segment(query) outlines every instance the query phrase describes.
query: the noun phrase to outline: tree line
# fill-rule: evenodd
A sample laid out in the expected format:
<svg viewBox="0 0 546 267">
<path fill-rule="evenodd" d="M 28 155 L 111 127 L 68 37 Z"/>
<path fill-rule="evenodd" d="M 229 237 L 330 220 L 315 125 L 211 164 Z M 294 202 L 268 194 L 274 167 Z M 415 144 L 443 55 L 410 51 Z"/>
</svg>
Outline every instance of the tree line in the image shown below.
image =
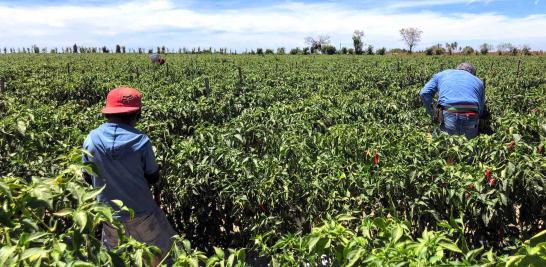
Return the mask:
<svg viewBox="0 0 546 267">
<path fill-rule="evenodd" d="M 399 31 L 401 38 L 407 48 L 395 48 L 388 50 L 384 47 L 374 49 L 374 45 L 369 45 L 365 46 L 364 39 L 364 31 L 360 30 L 354 30 L 352 37 L 352 47 L 340 46 L 339 48 L 332 44 L 329 35 L 320 35 L 316 37 L 309 36 L 304 38 L 304 42 L 306 46 L 293 48 L 288 51 L 283 47 L 280 47 L 275 50 L 268 48 L 267 49 L 259 48 L 241 51 L 224 48 L 214 49 L 211 47 L 205 48 L 199 47 L 190 49 L 186 48 L 171 49 L 164 46 L 153 48 L 127 48 L 123 45 L 117 44 L 112 52 L 107 46 L 97 47 L 90 47 L 74 45 L 70 47 L 53 48 L 41 47 L 34 45 L 30 47 L 14 48 L 3 47 L 3 53 L 90 53 L 137 53 L 141 54 L 148 53 L 168 54 L 168 53 L 191 54 L 245 54 L 258 55 L 275 54 L 282 55 L 286 54 L 297 55 L 324 54 L 333 55 L 333 54 L 356 55 L 384 55 L 388 53 L 414 53 L 414 48 L 421 42 L 423 31 L 417 28 L 409 27 L 411 28 L 404 28 Z M 476 49 L 471 46 L 460 46 L 457 41 L 443 45 L 439 43 L 418 52 L 428 55 L 461 54 L 469 55 L 476 54 L 481 54 L 485 55 L 491 53 L 494 46 L 485 42 Z M 511 55 L 530 55 L 534 53 L 538 54 L 543 52 L 532 51 L 529 45 L 523 45 L 519 47 L 507 42 L 503 42 L 496 46 L 496 53 L 500 55 L 506 54 Z"/>
</svg>

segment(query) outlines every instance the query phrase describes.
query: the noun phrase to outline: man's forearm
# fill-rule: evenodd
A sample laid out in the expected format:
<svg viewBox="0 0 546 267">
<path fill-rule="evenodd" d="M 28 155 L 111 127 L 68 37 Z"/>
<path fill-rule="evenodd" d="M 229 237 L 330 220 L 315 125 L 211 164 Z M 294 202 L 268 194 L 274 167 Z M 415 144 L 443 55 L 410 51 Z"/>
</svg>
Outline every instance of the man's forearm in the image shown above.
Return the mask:
<svg viewBox="0 0 546 267">
<path fill-rule="evenodd" d="M 421 94 L 421 98 L 424 105 L 428 114 L 432 116 L 433 113 L 432 100 L 431 98 L 423 94 Z"/>
<path fill-rule="evenodd" d="M 159 170 L 154 173 L 150 174 L 145 174 L 145 177 L 148 182 L 150 185 L 158 183 L 160 180 L 160 170 Z"/>
</svg>

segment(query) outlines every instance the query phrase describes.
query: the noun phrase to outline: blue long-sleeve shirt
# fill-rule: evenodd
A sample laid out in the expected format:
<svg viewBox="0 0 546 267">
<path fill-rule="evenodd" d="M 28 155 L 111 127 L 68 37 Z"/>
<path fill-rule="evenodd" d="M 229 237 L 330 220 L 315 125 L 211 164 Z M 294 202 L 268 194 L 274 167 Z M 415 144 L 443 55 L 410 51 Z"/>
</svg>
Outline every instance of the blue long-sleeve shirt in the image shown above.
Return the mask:
<svg viewBox="0 0 546 267">
<path fill-rule="evenodd" d="M 439 90 L 438 104 L 442 106 L 448 106 L 463 103 L 473 103 L 477 105 L 479 110 L 479 114 L 481 115 L 485 109 L 485 90 L 483 82 L 480 79 L 468 72 L 463 70 L 458 70 L 450 69 L 438 73 L 433 76 L 430 81 L 426 83 L 420 93 L 421 98 L 429 114 L 432 115 L 432 101 L 435 95 Z"/>
</svg>

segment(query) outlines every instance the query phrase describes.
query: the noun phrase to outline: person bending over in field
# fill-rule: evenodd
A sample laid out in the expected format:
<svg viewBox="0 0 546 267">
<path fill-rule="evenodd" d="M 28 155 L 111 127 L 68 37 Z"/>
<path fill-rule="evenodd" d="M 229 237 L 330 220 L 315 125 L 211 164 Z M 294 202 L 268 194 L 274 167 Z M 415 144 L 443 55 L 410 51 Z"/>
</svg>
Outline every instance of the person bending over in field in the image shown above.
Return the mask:
<svg viewBox="0 0 546 267">
<path fill-rule="evenodd" d="M 462 63 L 455 70 L 451 69 L 443 71 L 434 75 L 430 81 L 422 88 L 420 95 L 428 114 L 434 117 L 436 116 L 441 124 L 441 129 L 451 135 L 464 135 L 468 138 L 473 138 L 477 136 L 479 132 L 479 120 L 485 111 L 485 92 L 484 83 L 476 76 L 476 68 L 472 65 L 468 63 Z M 438 102 L 438 109 L 432 106 L 433 97 L 439 91 Z"/>
<path fill-rule="evenodd" d="M 159 54 L 155 53 L 151 54 L 149 55 L 151 56 L 149 56 L 152 63 L 155 64 L 163 65 L 165 63 L 165 59 L 161 58 L 161 56 Z"/>
<path fill-rule="evenodd" d="M 112 89 L 107 96 L 106 105 L 101 111 L 108 121 L 90 132 L 83 144 L 83 148 L 90 152 L 93 157 L 83 156 L 83 162 L 92 162 L 98 169 L 97 176 L 84 175 L 86 181 L 96 187 L 106 187 L 97 197 L 98 201 L 111 205 L 114 209 L 120 210 L 111 200 L 121 200 L 123 204 L 135 212 L 135 217 L 131 218 L 127 212 L 119 212 L 117 218 L 124 224 L 127 234 L 139 241 L 159 247 L 165 257 L 172 245 L 171 237 L 176 234 L 163 212 L 155 202 L 149 185 L 159 183 L 160 177 L 159 167 L 155 160 L 151 142 L 148 136 L 135 128 L 141 114 L 141 93 L 136 89 L 124 87 Z M 118 245 L 118 234 L 111 224 L 103 224 L 102 242 L 109 250 Z M 163 257 L 157 257 L 154 261 L 155 266 Z"/>
</svg>

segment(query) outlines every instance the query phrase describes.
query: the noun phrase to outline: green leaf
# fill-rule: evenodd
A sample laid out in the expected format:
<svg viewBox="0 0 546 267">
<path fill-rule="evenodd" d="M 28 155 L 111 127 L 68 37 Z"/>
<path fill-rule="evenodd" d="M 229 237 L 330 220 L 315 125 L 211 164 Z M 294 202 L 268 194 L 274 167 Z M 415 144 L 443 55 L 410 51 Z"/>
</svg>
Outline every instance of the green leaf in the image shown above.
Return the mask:
<svg viewBox="0 0 546 267">
<path fill-rule="evenodd" d="M 530 239 L 529 240 L 529 245 L 533 247 L 538 245 L 540 243 L 546 242 L 546 230 L 543 231 L 537 234 Z"/>
<path fill-rule="evenodd" d="M 95 199 L 97 195 L 101 193 L 105 188 L 105 186 L 103 186 L 97 189 L 86 192 L 83 198 L 84 201 L 91 200 L 91 199 Z"/>
<path fill-rule="evenodd" d="M 360 249 L 350 251 L 347 255 L 347 259 L 348 261 L 346 265 L 344 265 L 348 267 L 355 266 L 360 259 L 363 253 L 364 253 L 363 249 L 358 248 Z"/>
<path fill-rule="evenodd" d="M 224 251 L 221 249 L 217 247 L 214 247 L 215 254 L 218 258 L 223 259 L 224 259 Z"/>
<path fill-rule="evenodd" d="M 27 126 L 25 122 L 23 121 L 18 121 L 17 124 L 17 130 L 23 135 L 25 135 L 27 128 Z"/>
<path fill-rule="evenodd" d="M 308 252 L 311 253 L 317 244 L 321 239 L 321 237 L 319 236 L 315 236 L 311 237 L 311 238 L 308 243 Z"/>
<path fill-rule="evenodd" d="M 32 262 L 38 260 L 38 259 L 46 257 L 49 251 L 42 248 L 28 248 L 30 249 L 26 249 L 21 255 L 20 260 L 24 260 L 27 259 L 31 261 Z"/>
<path fill-rule="evenodd" d="M 79 231 L 82 232 L 84 231 L 87 224 L 87 213 L 84 211 L 77 211 L 74 215 L 73 219 L 80 228 Z"/>
<path fill-rule="evenodd" d="M 54 213 L 52 214 L 59 217 L 63 217 L 67 215 L 72 213 L 73 211 L 72 209 L 69 208 L 65 209 L 64 209 Z"/>
<path fill-rule="evenodd" d="M 134 257 L 135 262 L 136 266 L 141 267 L 143 266 L 143 251 L 142 249 L 138 249 L 135 254 Z"/>
<path fill-rule="evenodd" d="M 394 231 L 392 239 L 392 243 L 396 243 L 402 237 L 404 233 L 404 229 L 399 225 L 397 225 L 395 230 Z"/>
<path fill-rule="evenodd" d="M 12 197 L 11 191 L 10 189 L 6 184 L 1 181 L 0 182 L 0 192 L 1 192 L 3 196 L 7 196 L 10 200 Z"/>
<path fill-rule="evenodd" d="M 351 221 L 356 219 L 357 218 L 349 215 L 342 215 L 336 218 L 338 219 L 336 220 L 341 221 Z"/>
<path fill-rule="evenodd" d="M 5 244 L 4 243 L 2 248 L 0 248 L 0 266 L 7 266 L 6 262 L 7 263 L 9 262 L 14 259 L 11 257 L 16 256 L 14 253 L 17 247 L 15 246 L 5 246 Z"/>
<path fill-rule="evenodd" d="M 72 267 L 94 267 L 97 266 L 91 263 L 80 261 L 75 261 L 72 265 Z"/>
<path fill-rule="evenodd" d="M 120 208 L 123 207 L 124 204 L 123 203 L 121 200 L 117 200 L 117 199 L 115 200 L 111 200 L 111 202 Z"/>
<path fill-rule="evenodd" d="M 458 253 L 463 254 L 462 250 L 454 243 L 450 243 L 444 242 L 439 244 L 441 247 L 450 251 Z"/>
</svg>

